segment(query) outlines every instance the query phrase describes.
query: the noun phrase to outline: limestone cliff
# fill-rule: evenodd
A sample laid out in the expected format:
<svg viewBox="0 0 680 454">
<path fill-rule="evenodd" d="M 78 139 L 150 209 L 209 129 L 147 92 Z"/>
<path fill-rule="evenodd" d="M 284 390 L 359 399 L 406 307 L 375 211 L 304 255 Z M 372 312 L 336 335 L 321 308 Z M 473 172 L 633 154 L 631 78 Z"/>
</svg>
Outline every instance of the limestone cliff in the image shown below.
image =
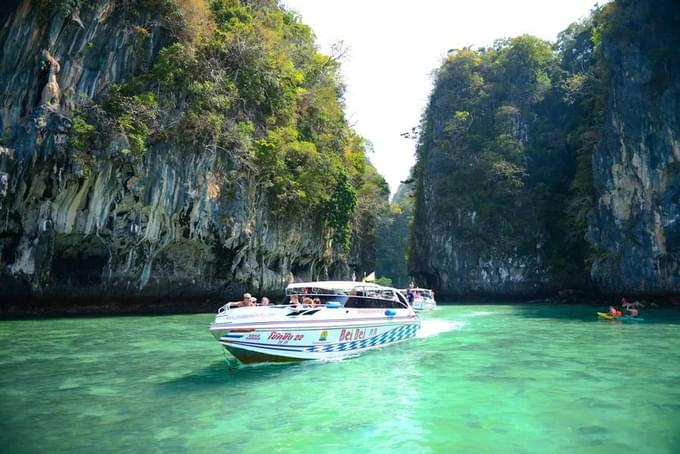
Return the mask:
<svg viewBox="0 0 680 454">
<path fill-rule="evenodd" d="M 485 51 L 459 50 L 451 53 L 438 71 L 434 88 L 423 120 L 418 148 L 418 161 L 414 170 L 416 196 L 409 270 L 418 285 L 433 287 L 439 294 L 455 296 L 523 296 L 549 293 L 553 287 L 552 272 L 545 259 L 548 232 L 540 217 L 544 201 L 533 198 L 533 188 L 542 187 L 545 201 L 550 197 L 546 194 L 559 179 L 550 180 L 550 175 L 541 168 L 549 158 L 557 162 L 563 147 L 559 144 L 549 157 L 541 133 L 545 116 L 540 114 L 549 100 L 545 79 L 553 61 L 548 44 L 533 37 L 523 36 L 503 43 L 497 48 Z"/>
<path fill-rule="evenodd" d="M 416 200 L 410 272 L 422 282 L 448 295 L 538 296 L 568 288 L 597 293 L 646 295 L 677 293 L 680 289 L 680 27 L 680 8 L 675 1 L 645 2 L 617 0 L 595 9 L 592 15 L 561 33 L 555 46 L 527 36 L 500 41 L 493 47 L 475 51 L 467 49 L 452 50 L 439 70 L 429 104 L 425 112 L 414 174 L 416 181 Z"/>
<path fill-rule="evenodd" d="M 609 76 L 608 85 L 608 102 L 602 140 L 595 150 L 593 158 L 593 173 L 597 196 L 597 204 L 589 220 L 588 239 L 599 249 L 592 268 L 592 276 L 606 292 L 642 293 L 646 294 L 680 292 L 680 52 L 680 8 L 676 2 L 668 0 L 657 2 L 616 1 L 610 8 L 607 27 L 601 37 Z"/>
<path fill-rule="evenodd" d="M 189 140 L 179 126 L 185 102 L 155 85 L 145 85 L 152 95 L 173 100 L 172 107 L 159 108 L 148 131 L 132 117 L 121 115 L 113 122 L 102 107 L 113 86 L 150 71 L 162 48 L 192 37 L 186 26 L 186 13 L 173 2 L 100 0 L 89 2 L 59 2 L 24 0 L 4 9 L 0 43 L 0 128 L 3 132 L 0 161 L 0 285 L 4 301 L 29 298 L 66 300 L 76 298 L 93 300 L 152 297 L 157 299 L 222 298 L 248 289 L 259 294 L 278 292 L 292 279 L 347 278 L 349 273 L 344 252 L 333 240 L 332 229 L 300 208 L 294 218 L 271 213 L 285 202 L 272 196 L 272 182 L 257 167 L 252 144 L 261 142 L 259 160 L 269 156 L 269 142 L 260 141 L 275 120 L 263 118 L 244 98 L 231 104 L 228 114 L 206 117 L 217 124 L 216 131 L 239 127 L 246 139 L 214 141 Z M 310 97 L 323 74 L 306 78 L 307 86 L 294 92 Z M 339 212 L 331 196 L 322 205 L 346 223 L 347 212 Z M 253 89 L 253 81 L 232 78 L 229 88 Z M 249 20 L 256 5 L 244 2 L 236 12 Z M 225 27 L 233 24 L 232 11 L 223 6 Z M 146 134 L 137 145 L 132 139 L 139 130 Z M 321 153 L 321 139 L 308 139 L 319 147 L 312 158 Z M 235 69 L 234 78 L 252 68 L 244 66 Z M 226 29 L 219 39 L 233 38 L 235 33 Z M 312 34 L 290 22 L 306 38 Z M 288 18 L 273 5 L 270 13 Z M 276 88 L 284 82 L 265 80 Z M 192 89 L 205 87 L 190 80 Z M 308 135 L 321 134 L 310 126 Z M 343 207 L 353 207 L 351 198 Z"/>
</svg>

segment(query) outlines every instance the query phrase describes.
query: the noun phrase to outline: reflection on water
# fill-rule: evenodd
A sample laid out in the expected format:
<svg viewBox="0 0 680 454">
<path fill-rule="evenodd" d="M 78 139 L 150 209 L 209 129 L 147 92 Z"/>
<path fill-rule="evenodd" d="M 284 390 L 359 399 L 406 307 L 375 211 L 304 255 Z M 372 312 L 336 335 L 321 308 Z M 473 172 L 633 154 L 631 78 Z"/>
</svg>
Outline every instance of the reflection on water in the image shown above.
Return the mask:
<svg viewBox="0 0 680 454">
<path fill-rule="evenodd" d="M 646 312 L 652 322 L 635 325 L 597 322 L 592 306 L 477 306 L 451 305 L 423 315 L 421 331 L 415 339 L 339 361 L 274 364 L 245 367 L 228 358 L 206 330 L 212 315 L 137 317 L 0 322 L 0 447 L 8 452 L 77 451 L 201 451 L 227 449 L 242 452 L 286 451 L 359 452 L 486 452 L 510 451 L 533 452 L 678 452 L 680 442 L 680 313 L 672 311 Z"/>
</svg>

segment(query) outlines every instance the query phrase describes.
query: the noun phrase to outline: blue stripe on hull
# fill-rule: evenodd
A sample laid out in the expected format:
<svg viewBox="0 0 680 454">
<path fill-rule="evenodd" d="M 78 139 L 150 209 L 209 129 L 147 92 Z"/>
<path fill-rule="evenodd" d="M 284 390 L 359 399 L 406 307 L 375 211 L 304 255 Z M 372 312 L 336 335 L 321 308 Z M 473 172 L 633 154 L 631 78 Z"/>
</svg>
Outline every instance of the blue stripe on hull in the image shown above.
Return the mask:
<svg viewBox="0 0 680 454">
<path fill-rule="evenodd" d="M 415 336 L 419 325 L 405 325 L 389 331 L 378 336 L 358 341 L 354 341 L 328 345 L 318 345 L 305 349 L 310 352 L 336 352 L 358 350 L 391 343 Z"/>
</svg>

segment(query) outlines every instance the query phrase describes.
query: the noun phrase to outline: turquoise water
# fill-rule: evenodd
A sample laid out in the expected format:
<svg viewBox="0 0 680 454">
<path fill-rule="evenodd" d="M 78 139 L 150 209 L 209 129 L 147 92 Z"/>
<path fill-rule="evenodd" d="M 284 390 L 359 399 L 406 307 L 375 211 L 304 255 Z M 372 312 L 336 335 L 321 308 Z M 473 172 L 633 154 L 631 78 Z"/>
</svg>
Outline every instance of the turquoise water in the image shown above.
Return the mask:
<svg viewBox="0 0 680 454">
<path fill-rule="evenodd" d="M 213 315 L 90 318 L 0 322 L 0 452 L 206 452 L 219 449 L 235 452 L 523 452 L 656 452 L 680 453 L 680 312 L 656 310 L 643 313 L 646 323 L 626 324 L 596 320 L 594 308 L 585 306 L 459 306 L 444 306 L 424 316 L 421 337 L 342 361 L 239 367 L 228 361 L 206 329 Z"/>
</svg>

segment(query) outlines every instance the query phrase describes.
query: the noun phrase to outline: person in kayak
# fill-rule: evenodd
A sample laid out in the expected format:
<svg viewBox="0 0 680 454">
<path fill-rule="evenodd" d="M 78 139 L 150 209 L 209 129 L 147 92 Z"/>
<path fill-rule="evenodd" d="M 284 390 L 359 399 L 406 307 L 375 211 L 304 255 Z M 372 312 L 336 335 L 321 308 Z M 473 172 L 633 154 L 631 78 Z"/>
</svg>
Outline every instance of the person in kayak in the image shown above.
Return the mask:
<svg viewBox="0 0 680 454">
<path fill-rule="evenodd" d="M 638 317 L 639 313 L 638 309 L 634 306 L 631 306 L 627 308 L 628 315 L 629 315 L 632 317 Z"/>
<path fill-rule="evenodd" d="M 613 317 L 620 317 L 622 316 L 622 312 L 613 306 L 610 306 L 609 309 L 608 314 Z"/>
<path fill-rule="evenodd" d="M 629 315 L 632 317 L 638 317 L 639 313 L 639 308 L 644 306 L 638 301 L 634 301 L 633 303 L 629 303 L 625 298 L 622 298 L 622 306 L 627 313 L 627 315 Z"/>
</svg>

